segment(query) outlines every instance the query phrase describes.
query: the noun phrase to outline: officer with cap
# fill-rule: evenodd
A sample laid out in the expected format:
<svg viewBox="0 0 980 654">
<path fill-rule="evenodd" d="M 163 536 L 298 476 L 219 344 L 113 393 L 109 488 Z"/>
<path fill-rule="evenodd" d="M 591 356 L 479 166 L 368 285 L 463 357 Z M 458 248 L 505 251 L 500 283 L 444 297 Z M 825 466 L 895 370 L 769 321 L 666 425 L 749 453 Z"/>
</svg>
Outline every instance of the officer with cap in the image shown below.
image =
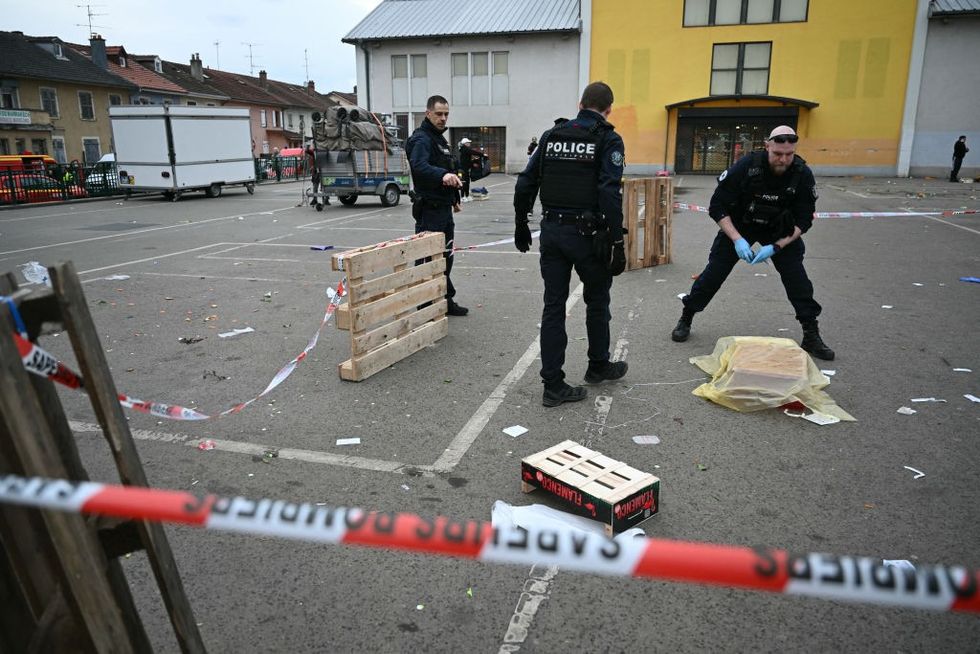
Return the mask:
<svg viewBox="0 0 980 654">
<path fill-rule="evenodd" d="M 532 238 L 528 224 L 528 213 L 536 193 L 540 192 L 543 214 L 540 242 L 540 269 L 544 284 L 544 305 L 540 333 L 544 406 L 553 407 L 563 403 L 583 400 L 587 395 L 585 387 L 567 385 L 563 369 L 567 340 L 565 316 L 571 273 L 573 267 L 584 285 L 588 342 L 588 366 L 584 381 L 591 383 L 620 379 L 627 373 L 627 362 L 610 362 L 610 290 L 613 277 L 623 272 L 626 262 L 623 238 L 621 181 L 624 163 L 624 143 L 607 119 L 613 103 L 613 91 L 603 82 L 594 82 L 584 89 L 576 118 L 558 123 L 540 137 L 539 144 L 517 182 L 515 192 L 515 245 L 521 253 L 530 250 Z"/>
<path fill-rule="evenodd" d="M 416 234 L 425 231 L 442 231 L 445 235 L 446 243 L 445 247 L 447 291 L 446 296 L 448 303 L 447 314 L 451 316 L 466 316 L 469 310 L 454 301 L 455 289 L 450 277 L 453 262 L 454 230 L 453 212 L 460 207 L 459 188 L 463 185 L 457 173 L 457 161 L 449 144 L 443 135 L 447 128 L 449 109 L 448 101 L 442 96 L 435 95 L 428 98 L 425 119 L 407 140 L 405 148 L 409 161 L 415 194 L 412 209 Z"/>
<path fill-rule="evenodd" d="M 836 353 L 821 339 L 817 320 L 822 308 L 814 299 L 812 286 L 803 264 L 805 248 L 801 236 L 811 227 L 817 196 L 813 174 L 803 158 L 795 154 L 798 136 L 790 126 L 780 126 L 773 129 L 765 144 L 765 150 L 748 154 L 720 175 L 709 206 L 709 215 L 717 222 L 720 229 L 711 247 L 707 265 L 683 300 L 683 313 L 671 335 L 675 342 L 687 341 L 694 315 L 705 308 L 740 259 L 750 264 L 758 264 L 771 259 L 804 331 L 801 348 L 820 359 L 833 360 Z M 756 241 L 761 247 L 756 253 L 751 249 Z"/>
</svg>

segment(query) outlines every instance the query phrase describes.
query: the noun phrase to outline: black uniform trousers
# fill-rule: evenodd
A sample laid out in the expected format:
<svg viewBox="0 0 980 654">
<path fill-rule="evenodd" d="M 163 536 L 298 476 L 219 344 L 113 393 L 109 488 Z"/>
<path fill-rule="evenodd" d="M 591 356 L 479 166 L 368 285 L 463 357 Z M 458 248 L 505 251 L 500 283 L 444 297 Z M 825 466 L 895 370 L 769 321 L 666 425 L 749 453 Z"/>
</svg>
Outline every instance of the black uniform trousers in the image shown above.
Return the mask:
<svg viewBox="0 0 980 654">
<path fill-rule="evenodd" d="M 423 204 L 418 219 L 415 223 L 415 234 L 427 231 L 436 231 L 445 233 L 446 246 L 444 253 L 446 264 L 445 272 L 447 283 L 446 299 L 450 300 L 454 297 L 456 292 L 450 277 L 450 273 L 453 265 L 454 230 L 453 209 L 451 205 L 441 206 L 436 206 L 420 200 Z"/>
<path fill-rule="evenodd" d="M 780 275 L 786 294 L 796 313 L 796 319 L 802 322 L 816 319 L 821 314 L 821 306 L 813 299 L 813 286 L 807 275 L 803 263 L 805 248 L 802 238 L 798 238 L 772 256 L 770 260 Z M 732 241 L 720 229 L 710 249 L 708 264 L 692 286 L 690 293 L 682 300 L 686 310 L 696 312 L 703 311 L 724 282 L 739 259 Z M 742 236 L 751 243 L 758 241 L 743 231 Z"/>
<path fill-rule="evenodd" d="M 954 156 L 952 160 L 953 164 L 952 170 L 950 176 L 950 181 L 957 182 L 959 181 L 959 172 L 961 168 L 964 157 L 956 157 Z"/>
<path fill-rule="evenodd" d="M 554 384 L 565 379 L 563 369 L 567 339 L 565 324 L 566 306 L 573 267 L 584 285 L 584 298 L 586 305 L 586 326 L 588 338 L 588 358 L 590 362 L 608 361 L 610 340 L 609 324 L 611 317 L 609 309 L 612 278 L 607 269 L 593 253 L 592 238 L 579 233 L 577 226 L 561 224 L 555 220 L 544 219 L 541 225 L 540 246 L 540 267 L 544 285 L 544 304 L 540 335 L 542 365 L 541 376 L 545 384 Z"/>
</svg>

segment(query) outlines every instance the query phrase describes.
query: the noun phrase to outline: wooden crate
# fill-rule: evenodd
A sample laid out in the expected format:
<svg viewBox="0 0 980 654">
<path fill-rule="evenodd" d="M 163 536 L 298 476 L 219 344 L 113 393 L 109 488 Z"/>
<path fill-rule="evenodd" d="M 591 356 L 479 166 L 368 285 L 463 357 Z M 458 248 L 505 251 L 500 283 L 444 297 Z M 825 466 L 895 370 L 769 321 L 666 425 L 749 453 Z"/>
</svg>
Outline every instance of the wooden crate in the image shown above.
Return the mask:
<svg viewBox="0 0 980 654">
<path fill-rule="evenodd" d="M 572 512 L 602 522 L 608 536 L 632 527 L 657 513 L 659 508 L 660 479 L 653 475 L 642 472 L 571 441 L 567 440 L 555 446 L 522 459 L 522 490 L 526 493 L 540 488 L 557 498 Z"/>
<path fill-rule="evenodd" d="M 409 239 L 387 242 L 335 254 L 332 258 L 333 269 L 345 271 L 348 282 L 348 302 L 340 307 L 336 315 L 338 328 L 348 330 L 351 338 L 351 358 L 338 365 L 340 378 L 350 381 L 361 381 L 443 338 L 448 332 L 444 249 L 445 238 L 442 232 L 425 232 Z M 418 266 L 415 261 L 428 259 Z"/>
<path fill-rule="evenodd" d="M 631 270 L 670 263 L 671 259 L 671 241 L 673 202 L 673 179 L 668 177 L 631 179 L 624 181 L 624 221 L 628 231 L 625 237 L 627 260 L 627 270 Z"/>
</svg>

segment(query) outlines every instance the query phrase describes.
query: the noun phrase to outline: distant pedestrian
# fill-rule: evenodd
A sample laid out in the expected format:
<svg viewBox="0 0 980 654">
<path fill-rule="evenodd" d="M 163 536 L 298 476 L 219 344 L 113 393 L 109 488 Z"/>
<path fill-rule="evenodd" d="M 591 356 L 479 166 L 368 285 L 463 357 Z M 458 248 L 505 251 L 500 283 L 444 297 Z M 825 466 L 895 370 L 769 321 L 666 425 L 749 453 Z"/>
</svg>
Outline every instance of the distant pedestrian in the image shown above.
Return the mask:
<svg viewBox="0 0 980 654">
<path fill-rule="evenodd" d="M 953 155 L 952 159 L 953 165 L 950 177 L 950 182 L 959 182 L 959 173 L 964 157 L 969 150 L 966 146 L 966 136 L 962 134 L 954 144 Z"/>
<path fill-rule="evenodd" d="M 530 157 L 538 147 L 538 142 L 536 136 L 532 136 L 530 143 L 527 150 L 527 155 Z"/>
<path fill-rule="evenodd" d="M 282 168 L 282 163 L 280 155 L 280 151 L 278 147 L 275 147 L 273 152 L 272 159 L 273 168 L 276 176 L 276 181 L 279 182 L 281 181 Z"/>
<path fill-rule="evenodd" d="M 472 146 L 472 141 L 468 138 L 463 137 L 458 145 L 458 160 L 461 173 L 462 186 L 461 189 L 461 202 L 470 202 L 472 198 L 470 197 L 471 169 L 473 162 L 475 152 Z"/>
</svg>

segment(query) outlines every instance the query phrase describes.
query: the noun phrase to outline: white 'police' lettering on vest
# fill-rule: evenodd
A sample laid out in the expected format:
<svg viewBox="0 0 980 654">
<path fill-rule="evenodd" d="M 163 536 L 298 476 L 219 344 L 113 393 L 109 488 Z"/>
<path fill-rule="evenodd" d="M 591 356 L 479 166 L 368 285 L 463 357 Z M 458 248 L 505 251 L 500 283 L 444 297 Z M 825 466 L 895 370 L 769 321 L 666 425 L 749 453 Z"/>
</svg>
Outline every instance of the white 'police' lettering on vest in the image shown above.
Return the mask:
<svg viewBox="0 0 980 654">
<path fill-rule="evenodd" d="M 556 160 L 594 161 L 596 144 L 591 142 L 569 141 L 547 141 L 545 156 L 549 159 Z"/>
</svg>

